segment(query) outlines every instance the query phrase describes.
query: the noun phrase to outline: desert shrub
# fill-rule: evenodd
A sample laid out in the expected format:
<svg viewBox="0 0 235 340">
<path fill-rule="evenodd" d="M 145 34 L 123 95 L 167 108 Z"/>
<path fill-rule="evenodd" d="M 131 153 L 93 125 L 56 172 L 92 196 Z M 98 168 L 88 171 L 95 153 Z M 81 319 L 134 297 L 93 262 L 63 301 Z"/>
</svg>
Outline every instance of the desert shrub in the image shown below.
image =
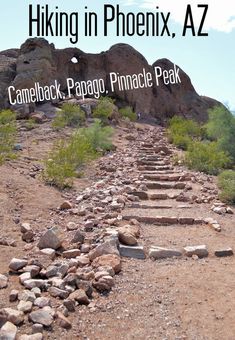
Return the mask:
<svg viewBox="0 0 235 340">
<path fill-rule="evenodd" d="M 86 117 L 85 116 L 85 112 L 81 109 L 79 105 L 68 103 L 64 103 L 61 108 L 61 111 L 58 111 L 54 120 L 52 124 L 53 127 L 57 129 L 61 129 L 67 126 L 73 127 L 77 127 L 81 125 L 85 122 Z"/>
<path fill-rule="evenodd" d="M 221 191 L 219 195 L 220 199 L 228 203 L 235 204 L 235 171 L 229 170 L 225 170 L 227 171 L 223 171 L 218 177 L 218 185 Z"/>
<path fill-rule="evenodd" d="M 217 141 L 219 149 L 229 154 L 234 164 L 235 164 L 235 118 L 229 110 L 223 106 L 217 106 L 212 109 L 208 111 L 209 118 L 208 122 L 205 126 L 208 138 Z"/>
<path fill-rule="evenodd" d="M 94 123 L 88 128 L 85 128 L 81 129 L 81 133 L 84 135 L 91 145 L 94 150 L 97 151 L 108 151 L 112 149 L 113 149 L 112 139 L 113 133 L 114 132 L 112 127 L 108 126 L 102 126 L 100 120 L 96 119 Z"/>
<path fill-rule="evenodd" d="M 49 158 L 45 162 L 45 168 L 43 176 L 46 181 L 47 182 L 56 186 L 61 189 L 65 187 L 69 187 L 72 186 L 72 178 L 77 176 L 81 167 L 91 160 L 95 158 L 96 154 L 89 142 L 84 136 L 77 132 L 69 139 L 67 143 L 63 140 L 59 141 L 54 147 L 49 155 Z"/>
<path fill-rule="evenodd" d="M 196 141 L 198 142 L 192 142 L 189 147 L 188 151 L 186 153 L 185 161 L 189 168 L 209 174 L 213 175 L 217 175 L 221 170 L 229 166 L 231 161 L 228 155 L 223 151 L 219 150 L 217 142 L 210 142 L 206 143 Z"/>
<path fill-rule="evenodd" d="M 0 112 L 0 164 L 2 164 L 5 160 L 11 158 L 9 159 L 15 158 L 15 155 L 13 151 L 14 146 L 16 139 L 17 128 L 16 125 L 16 114 L 13 112 L 9 110 L 4 110 Z"/>
<path fill-rule="evenodd" d="M 96 122 L 87 128 L 80 128 L 69 138 L 67 142 L 63 140 L 60 141 L 55 145 L 50 153 L 48 158 L 45 162 L 45 169 L 43 175 L 43 177 L 46 182 L 56 186 L 61 189 L 72 186 L 74 177 L 81 175 L 82 168 L 89 162 L 99 156 L 99 152 L 106 150 L 112 146 L 111 137 L 112 129 L 109 127 L 102 127 L 100 121 L 94 121 Z"/>
<path fill-rule="evenodd" d="M 184 150 L 187 150 L 193 138 L 194 139 L 201 139 L 203 136 L 204 132 L 198 123 L 192 120 L 185 119 L 181 117 L 177 116 L 174 116 L 169 122 L 169 126 L 167 132 L 168 138 L 170 142 L 174 144 L 178 147 Z"/>
<path fill-rule="evenodd" d="M 190 137 L 186 135 L 184 136 L 185 135 L 174 134 L 172 137 L 172 143 L 178 147 L 179 148 L 183 150 L 187 150 L 189 146 L 192 141 Z"/>
<path fill-rule="evenodd" d="M 132 107 L 128 106 L 125 107 L 120 109 L 119 112 L 122 118 L 127 118 L 131 121 L 133 122 L 137 120 L 137 114 L 133 111 Z"/>
<path fill-rule="evenodd" d="M 93 117 L 96 118 L 101 119 L 102 122 L 107 123 L 109 118 L 111 118 L 114 108 L 114 101 L 109 97 L 101 97 L 97 106 L 93 111 Z"/>
</svg>

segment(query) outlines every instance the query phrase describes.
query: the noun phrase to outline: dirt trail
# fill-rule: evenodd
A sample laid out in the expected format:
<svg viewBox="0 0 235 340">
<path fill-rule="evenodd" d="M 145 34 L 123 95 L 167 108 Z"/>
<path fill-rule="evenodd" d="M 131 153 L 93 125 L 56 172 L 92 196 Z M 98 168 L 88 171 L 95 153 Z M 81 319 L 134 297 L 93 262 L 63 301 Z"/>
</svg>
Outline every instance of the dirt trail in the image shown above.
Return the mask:
<svg viewBox="0 0 235 340">
<path fill-rule="evenodd" d="M 1 204 L 0 217 L 2 223 L 1 236 L 14 239 L 17 243 L 16 247 L 0 246 L 1 256 L 1 273 L 7 273 L 9 261 L 13 256 L 20 257 L 34 253 L 34 244 L 26 244 L 21 239 L 18 223 L 31 222 L 35 233 L 39 235 L 46 226 L 55 224 L 65 231 L 67 222 L 85 223 L 82 217 L 68 213 L 62 213 L 56 209 L 64 199 L 69 199 L 78 210 L 84 202 L 78 203 L 75 199 L 83 189 L 103 180 L 107 180 L 103 188 L 104 194 L 107 187 L 120 180 L 130 186 L 128 201 L 120 212 L 122 219 L 119 225 L 127 224 L 129 219 L 134 218 L 140 221 L 141 231 L 139 245 L 143 245 L 146 255 L 144 260 L 122 257 L 122 270 L 115 278 L 115 285 L 109 294 L 95 295 L 92 307 L 80 306 L 69 317 L 73 328 L 67 331 L 55 326 L 51 332 L 44 332 L 44 339 L 83 339 L 98 340 L 119 339 L 200 340 L 233 340 L 235 336 L 235 293 L 234 256 L 218 258 L 214 254 L 215 250 L 231 247 L 235 250 L 235 215 L 219 215 L 209 210 L 216 200 L 217 190 L 214 178 L 200 174 L 191 172 L 185 168 L 173 165 L 172 157 L 177 151 L 167 143 L 163 128 L 137 124 L 135 129 L 117 128 L 115 140 L 117 151 L 106 156 L 89 169 L 85 178 L 75 182 L 75 189 L 69 192 L 61 193 L 53 188 L 45 186 L 38 176 L 30 175 L 33 161 L 17 161 L 4 165 L 0 170 L 0 200 Z M 209 256 L 204 258 L 182 256 L 153 260 L 148 255 L 150 247 L 155 246 L 182 250 L 185 246 L 207 245 Z M 37 159 L 36 164 L 40 163 L 42 157 L 48 150 L 56 135 L 48 133 L 48 144 L 42 136 L 42 131 L 37 136 L 31 134 L 27 140 L 30 146 L 30 156 Z M 6 289 L 0 290 L 1 307 L 9 306 L 9 293 L 11 289 L 20 287 L 15 277 Z M 216 219 L 221 226 L 221 232 L 217 232 L 204 223 L 203 219 L 209 217 Z M 27 322 L 20 330 L 20 334 L 29 333 L 29 326 Z M 59 306 L 59 300 L 55 299 L 53 306 Z M 89 234 L 91 239 L 100 231 Z M 38 143 L 29 142 L 38 137 Z M 100 221 L 101 227 L 104 218 L 102 214 Z M 99 197 L 95 199 L 99 206 Z M 199 203 L 202 199 L 207 202 Z"/>
</svg>

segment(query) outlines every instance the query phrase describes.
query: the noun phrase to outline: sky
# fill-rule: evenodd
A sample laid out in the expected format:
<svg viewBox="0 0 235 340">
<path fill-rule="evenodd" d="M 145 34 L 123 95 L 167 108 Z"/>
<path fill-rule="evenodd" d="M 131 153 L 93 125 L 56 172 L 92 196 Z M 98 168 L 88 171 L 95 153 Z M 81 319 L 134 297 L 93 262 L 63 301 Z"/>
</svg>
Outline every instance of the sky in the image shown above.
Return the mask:
<svg viewBox="0 0 235 340">
<path fill-rule="evenodd" d="M 234 111 L 235 105 L 235 0 L 227 0 L 220 1 L 212 0 L 146 0 L 142 1 L 138 0 L 89 1 L 85 0 L 26 0 L 22 1 L 16 0 L 10 0 L 3 3 L 1 7 L 0 18 L 0 30 L 1 34 L 0 45 L 0 50 L 11 48 L 18 48 L 29 36 L 29 4 L 33 5 L 35 11 L 37 4 L 43 5 L 48 4 L 51 11 L 55 11 L 55 7 L 58 6 L 58 11 L 73 12 L 78 12 L 79 22 L 79 38 L 77 44 L 72 45 L 68 37 L 45 37 L 49 42 L 53 42 L 57 48 L 76 47 L 88 53 L 98 53 L 106 50 L 116 43 L 128 43 L 144 55 L 150 64 L 161 58 L 167 58 L 179 66 L 190 76 L 192 83 L 199 94 L 209 96 L 227 104 Z M 103 34 L 103 4 L 119 5 L 120 11 L 125 13 L 132 12 L 136 13 L 145 11 L 157 13 L 156 5 L 161 13 L 171 12 L 169 25 L 172 32 L 176 33 L 175 38 L 165 36 L 161 37 L 124 37 L 116 35 L 114 23 L 110 24 L 107 38 Z M 187 4 L 191 4 L 195 26 L 199 27 L 203 9 L 196 6 L 200 4 L 208 4 L 208 11 L 203 30 L 209 33 L 207 37 L 192 37 L 189 33 L 186 37 L 182 37 L 182 30 Z M 91 11 L 96 12 L 98 16 L 98 37 L 84 37 L 84 20 L 85 6 Z"/>
</svg>

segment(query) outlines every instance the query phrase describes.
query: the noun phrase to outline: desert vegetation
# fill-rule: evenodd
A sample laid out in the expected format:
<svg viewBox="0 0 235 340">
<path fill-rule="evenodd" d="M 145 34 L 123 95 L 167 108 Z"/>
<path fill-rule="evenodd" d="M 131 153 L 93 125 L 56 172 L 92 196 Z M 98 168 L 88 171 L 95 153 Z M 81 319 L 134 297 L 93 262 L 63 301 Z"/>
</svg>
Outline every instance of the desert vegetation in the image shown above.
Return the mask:
<svg viewBox="0 0 235 340">
<path fill-rule="evenodd" d="M 0 112 L 0 164 L 4 163 L 5 160 L 15 158 L 15 154 L 13 151 L 14 146 L 16 139 L 17 128 L 16 125 L 16 114 L 10 110 L 4 110 Z"/>
</svg>

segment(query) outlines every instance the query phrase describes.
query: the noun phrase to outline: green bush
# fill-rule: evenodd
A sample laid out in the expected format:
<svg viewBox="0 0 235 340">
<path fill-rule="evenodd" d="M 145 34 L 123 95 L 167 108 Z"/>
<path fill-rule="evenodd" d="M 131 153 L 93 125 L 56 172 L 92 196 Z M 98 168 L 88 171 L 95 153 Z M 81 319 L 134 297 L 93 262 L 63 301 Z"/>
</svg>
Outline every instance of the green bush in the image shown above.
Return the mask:
<svg viewBox="0 0 235 340">
<path fill-rule="evenodd" d="M 192 142 L 189 147 L 188 151 L 186 153 L 185 161 L 189 168 L 209 174 L 213 175 L 217 175 L 221 170 L 229 166 L 231 161 L 228 155 L 224 151 L 219 150 L 217 142 L 207 142 L 209 143 L 201 142 Z"/>
<path fill-rule="evenodd" d="M 96 118 L 101 119 L 102 122 L 107 123 L 109 118 L 111 118 L 114 108 L 114 102 L 111 98 L 107 97 L 101 97 L 97 106 L 93 111 L 93 117 Z"/>
<path fill-rule="evenodd" d="M 66 143 L 62 140 L 56 144 L 50 153 L 48 158 L 45 162 L 45 169 L 43 175 L 43 177 L 46 182 L 56 186 L 61 189 L 72 186 L 73 178 L 79 176 L 84 165 L 99 156 L 98 151 L 102 151 L 112 147 L 111 136 L 112 130 L 108 127 L 102 127 L 99 121 L 95 121 L 90 127 L 78 129 L 77 132 L 72 135 Z"/>
<path fill-rule="evenodd" d="M 0 164 L 2 164 L 6 159 L 10 159 L 15 158 L 15 154 L 13 152 L 14 145 L 16 140 L 17 127 L 16 126 L 16 114 L 13 112 L 9 110 L 4 110 L 0 112 Z"/>
<path fill-rule="evenodd" d="M 178 147 L 184 150 L 187 150 L 193 138 L 194 139 L 200 139 L 203 137 L 204 133 L 203 129 L 202 129 L 198 123 L 192 120 L 185 119 L 181 117 L 178 116 L 174 116 L 169 122 L 169 126 L 167 132 L 168 138 L 170 142 L 174 144 Z"/>
<path fill-rule="evenodd" d="M 187 150 L 189 146 L 192 141 L 190 137 L 186 135 L 185 136 L 177 134 L 174 134 L 172 137 L 172 143 L 178 147 L 183 150 Z"/>
<path fill-rule="evenodd" d="M 113 133 L 114 131 L 112 127 L 108 126 L 103 127 L 101 124 L 100 120 L 96 119 L 94 123 L 88 128 L 85 128 L 81 129 L 81 132 L 89 142 L 94 150 L 96 151 L 100 151 L 100 150 L 104 151 L 108 151 L 113 149 L 112 139 Z"/>
<path fill-rule="evenodd" d="M 235 171 L 229 170 L 225 170 L 227 171 L 223 171 L 218 177 L 218 185 L 221 191 L 219 196 L 221 200 L 233 204 L 235 204 Z"/>
<path fill-rule="evenodd" d="M 137 114 L 133 111 L 132 107 L 128 106 L 125 107 L 120 109 L 119 112 L 122 118 L 127 118 L 131 121 L 134 122 L 137 120 Z"/>
<path fill-rule="evenodd" d="M 56 116 L 52 124 L 53 127 L 57 129 L 61 129 L 67 126 L 73 127 L 77 127 L 81 125 L 85 122 L 86 117 L 84 112 L 80 107 L 79 105 L 68 103 L 64 103 L 61 108 L 61 111 L 57 112 Z"/>
<path fill-rule="evenodd" d="M 235 164 L 235 118 L 230 111 L 223 106 L 218 106 L 208 111 L 209 118 L 208 122 L 205 126 L 208 138 L 217 141 L 219 149 L 229 154 L 234 164 Z"/>
</svg>

